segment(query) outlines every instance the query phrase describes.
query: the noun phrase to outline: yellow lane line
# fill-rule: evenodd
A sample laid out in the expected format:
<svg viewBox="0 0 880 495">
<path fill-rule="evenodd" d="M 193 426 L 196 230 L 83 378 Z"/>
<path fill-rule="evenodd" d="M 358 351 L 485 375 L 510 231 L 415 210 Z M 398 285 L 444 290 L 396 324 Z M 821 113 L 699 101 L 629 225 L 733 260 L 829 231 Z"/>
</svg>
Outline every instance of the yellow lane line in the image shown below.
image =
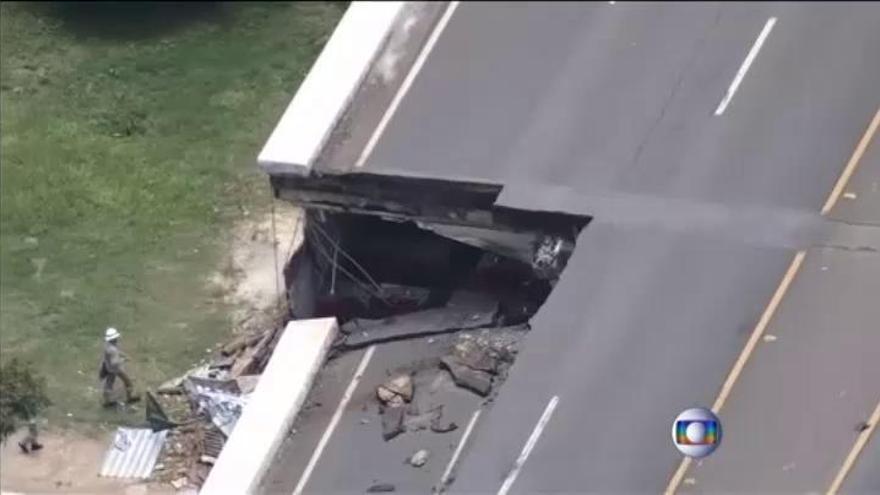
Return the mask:
<svg viewBox="0 0 880 495">
<path fill-rule="evenodd" d="M 744 366 L 753 352 L 764 331 L 798 271 L 806 255 L 806 251 L 798 251 L 788 268 L 780 283 L 724 383 L 719 394 L 712 407 L 712 411 L 718 414 L 728 397 Z M 880 108 L 878 108 L 873 118 L 857 145 L 820 212 L 824 216 L 833 208 L 861 160 L 880 124 Z M 853 464 L 878 420 L 880 413 L 880 403 L 868 427 L 858 439 L 850 454 L 838 475 L 841 481 Z M 690 457 L 685 457 L 679 465 L 669 482 L 663 494 L 673 495 L 679 487 L 692 461 Z M 829 494 L 834 492 L 829 488 Z M 834 483 L 839 483 L 836 478 Z"/>
<path fill-rule="evenodd" d="M 830 211 L 836 203 L 850 177 L 854 172 L 880 124 L 880 107 L 876 113 L 867 130 L 857 146 L 855 151 L 846 166 L 840 178 L 837 182 L 822 211 L 823 215 Z M 879 401 L 868 421 L 868 427 L 860 433 L 829 488 L 827 494 L 831 495 L 835 494 L 850 471 L 880 420 L 880 403 Z"/>
<path fill-rule="evenodd" d="M 777 308 L 799 269 L 806 255 L 806 251 L 798 251 L 788 268 L 780 284 L 776 290 L 745 346 L 724 383 L 718 396 L 712 407 L 712 411 L 717 414 L 723 406 L 748 359 L 757 345 Z"/>
<path fill-rule="evenodd" d="M 724 383 L 719 394 L 712 407 L 712 411 L 717 414 L 726 401 L 735 383 L 762 336 L 772 317 L 800 267 L 805 257 L 805 251 L 799 251 L 790 264 L 780 284 L 777 288 L 745 345 Z M 681 482 L 691 462 L 691 458 L 685 457 L 670 481 L 664 493 L 670 495 L 676 491 Z"/>
<path fill-rule="evenodd" d="M 827 492 L 828 495 L 832 495 L 836 494 L 845 478 L 855 463 L 859 455 L 868 441 L 871 435 L 876 428 L 878 422 L 880 422 L 880 403 L 879 401 L 868 421 L 868 427 L 859 434 L 856 441 L 837 474 Z"/>
<path fill-rule="evenodd" d="M 821 210 L 821 214 L 825 215 L 833 208 L 843 191 L 850 178 L 855 171 L 863 155 L 877 130 L 880 125 L 880 109 L 879 107 L 866 131 L 860 140 L 853 154 L 847 163 L 842 173 Z"/>
</svg>

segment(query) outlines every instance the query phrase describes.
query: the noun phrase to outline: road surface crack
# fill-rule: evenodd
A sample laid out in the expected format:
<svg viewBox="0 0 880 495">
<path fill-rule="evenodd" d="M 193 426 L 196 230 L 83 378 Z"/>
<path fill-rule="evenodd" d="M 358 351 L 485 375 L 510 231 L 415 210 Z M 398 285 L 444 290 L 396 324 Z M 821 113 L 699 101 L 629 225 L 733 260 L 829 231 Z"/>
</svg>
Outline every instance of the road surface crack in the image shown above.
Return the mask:
<svg viewBox="0 0 880 495">
<path fill-rule="evenodd" d="M 719 24 L 722 17 L 722 8 L 720 5 L 716 12 L 714 20 L 711 26 L 702 37 L 697 40 L 687 61 L 677 75 L 676 81 L 669 93 L 665 99 L 658 115 L 654 120 L 645 135 L 636 148 L 632 162 L 633 169 L 638 166 L 646 146 L 655 132 L 660 123 L 663 121 L 672 102 L 680 90 L 687 74 L 692 66 L 698 58 L 704 47 L 709 34 L 716 29 Z"/>
</svg>

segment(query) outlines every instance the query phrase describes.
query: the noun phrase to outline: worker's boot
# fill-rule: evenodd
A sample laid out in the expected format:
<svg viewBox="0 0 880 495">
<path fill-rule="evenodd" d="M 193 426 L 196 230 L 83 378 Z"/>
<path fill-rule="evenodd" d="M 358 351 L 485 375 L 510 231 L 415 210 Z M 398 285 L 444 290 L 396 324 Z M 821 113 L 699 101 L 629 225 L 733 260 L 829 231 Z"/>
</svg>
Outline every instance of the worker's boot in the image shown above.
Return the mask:
<svg viewBox="0 0 880 495">
<path fill-rule="evenodd" d="M 135 403 L 140 401 L 141 399 L 140 395 L 134 394 L 127 396 L 127 403 Z"/>
<path fill-rule="evenodd" d="M 30 452 L 30 450 L 25 442 L 18 442 L 18 446 L 19 446 L 23 454 L 29 454 Z"/>
<path fill-rule="evenodd" d="M 43 445 L 37 442 L 32 442 L 31 447 L 31 451 L 34 452 L 42 449 L 43 447 Z"/>
</svg>

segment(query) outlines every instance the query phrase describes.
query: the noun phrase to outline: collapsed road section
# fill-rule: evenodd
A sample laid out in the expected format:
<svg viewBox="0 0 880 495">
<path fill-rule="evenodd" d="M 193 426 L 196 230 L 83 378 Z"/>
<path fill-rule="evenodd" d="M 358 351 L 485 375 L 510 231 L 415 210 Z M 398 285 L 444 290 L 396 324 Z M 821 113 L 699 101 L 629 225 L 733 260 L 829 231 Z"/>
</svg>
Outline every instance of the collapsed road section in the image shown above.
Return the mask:
<svg viewBox="0 0 880 495">
<path fill-rule="evenodd" d="M 468 309 L 481 316 L 468 326 L 513 325 L 527 321 L 547 297 L 574 248 L 574 240 L 589 218 L 569 214 L 520 211 L 492 206 L 501 188 L 487 185 L 352 174 L 342 176 L 304 177 L 272 177 L 275 194 L 306 209 L 305 241 L 288 262 L 285 273 L 293 318 L 333 316 L 350 329 L 377 326 L 369 320 L 448 307 L 448 319 L 461 320 Z M 401 337 L 441 332 L 440 318 L 434 317 L 434 323 L 411 324 L 409 330 L 398 329 Z M 396 337 L 390 333 L 368 338 L 351 338 L 347 344 L 357 347 Z"/>
<path fill-rule="evenodd" d="M 550 294 L 574 248 L 574 242 L 589 218 L 557 213 L 539 213 L 494 207 L 500 187 L 477 184 L 351 174 L 335 176 L 272 176 L 276 196 L 305 209 L 302 242 L 284 268 L 292 319 L 336 317 L 340 328 L 327 360 L 290 432 L 263 480 L 262 489 L 267 492 L 305 492 L 386 490 L 427 491 L 443 484 L 445 468 L 454 460 L 456 443 L 462 442 L 476 411 L 491 403 L 512 364 L 529 321 Z M 369 461 L 353 453 L 371 452 Z"/>
</svg>

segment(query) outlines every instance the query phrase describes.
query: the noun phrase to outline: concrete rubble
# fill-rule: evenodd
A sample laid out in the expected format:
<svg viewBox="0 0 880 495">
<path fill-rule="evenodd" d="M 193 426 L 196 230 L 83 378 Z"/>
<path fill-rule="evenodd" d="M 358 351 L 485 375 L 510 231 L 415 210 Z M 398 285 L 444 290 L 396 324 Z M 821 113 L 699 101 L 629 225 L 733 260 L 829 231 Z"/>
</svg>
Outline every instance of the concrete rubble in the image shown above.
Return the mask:
<svg viewBox="0 0 880 495">
<path fill-rule="evenodd" d="M 154 472 L 154 479 L 161 482 L 172 483 L 178 489 L 187 486 L 199 487 L 210 471 L 211 464 L 208 460 L 217 456 L 225 438 L 212 424 L 201 421 L 191 421 L 190 423 L 171 430 L 168 434 L 165 448 L 161 455 L 161 469 L 157 466 Z M 217 445 L 217 436 L 221 443 Z"/>
<path fill-rule="evenodd" d="M 472 391 L 483 397 L 488 396 L 492 388 L 492 376 L 490 373 L 469 367 L 461 362 L 456 356 L 445 356 L 440 360 L 443 367 L 449 371 L 456 384 L 462 387 Z"/>
<path fill-rule="evenodd" d="M 411 401 L 413 394 L 413 386 L 411 377 L 407 375 L 399 375 L 387 381 L 383 384 L 377 387 L 377 395 L 380 401 L 385 405 L 392 408 L 399 407 Z"/>
<path fill-rule="evenodd" d="M 442 415 L 442 405 L 431 408 L 426 412 L 420 414 L 418 409 L 417 404 L 412 404 L 408 411 L 404 420 L 406 431 L 418 431 L 430 429 L 431 425 L 436 423 Z"/>
<path fill-rule="evenodd" d="M 392 439 L 405 431 L 405 427 L 403 422 L 405 413 L 405 408 L 401 407 L 395 407 L 381 406 L 380 410 L 382 430 L 382 438 L 387 441 Z"/>
<path fill-rule="evenodd" d="M 440 359 L 441 366 L 449 372 L 456 384 L 483 397 L 489 396 L 495 384 L 502 379 L 507 369 L 513 362 L 517 351 L 516 344 L 520 337 L 528 328 L 523 325 L 517 327 L 494 329 L 485 329 L 476 334 L 470 333 L 464 333 L 460 334 L 450 353 Z"/>
<path fill-rule="evenodd" d="M 218 344 L 216 355 L 192 368 L 181 376 L 167 381 L 156 389 L 161 404 L 160 409 L 169 414 L 171 429 L 153 476 L 154 480 L 167 483 L 176 489 L 200 487 L 207 477 L 244 407 L 248 396 L 255 389 L 264 365 L 272 351 L 283 324 L 282 320 L 274 328 L 263 331 L 250 331 L 237 336 L 225 344 Z"/>
<path fill-rule="evenodd" d="M 449 386 L 457 387 L 471 391 L 481 397 L 489 397 L 504 378 L 517 353 L 518 343 L 528 330 L 526 324 L 512 327 L 475 329 L 461 332 L 453 338 L 446 340 L 447 354 L 403 366 L 396 371 L 389 372 L 391 376 L 375 388 L 381 424 L 382 437 L 386 442 L 406 432 L 429 431 L 440 435 L 457 430 L 459 425 L 444 418 L 444 403 L 438 403 L 435 394 Z M 359 424 L 369 424 L 369 419 L 361 418 Z"/>
<path fill-rule="evenodd" d="M 430 454 L 428 450 L 422 449 L 413 454 L 408 460 L 408 463 L 414 467 L 421 467 L 425 465 L 428 461 Z"/>
</svg>

